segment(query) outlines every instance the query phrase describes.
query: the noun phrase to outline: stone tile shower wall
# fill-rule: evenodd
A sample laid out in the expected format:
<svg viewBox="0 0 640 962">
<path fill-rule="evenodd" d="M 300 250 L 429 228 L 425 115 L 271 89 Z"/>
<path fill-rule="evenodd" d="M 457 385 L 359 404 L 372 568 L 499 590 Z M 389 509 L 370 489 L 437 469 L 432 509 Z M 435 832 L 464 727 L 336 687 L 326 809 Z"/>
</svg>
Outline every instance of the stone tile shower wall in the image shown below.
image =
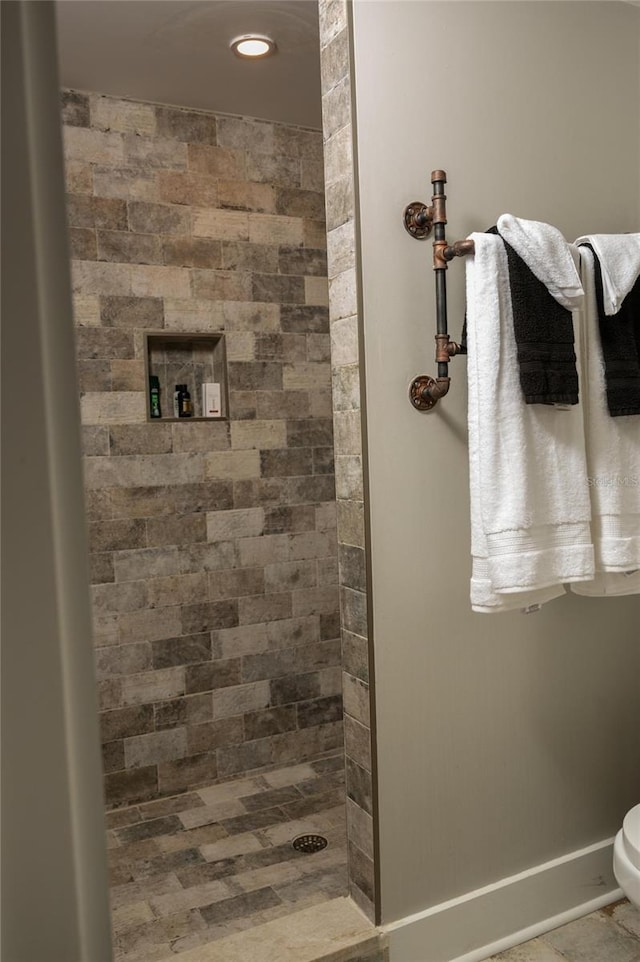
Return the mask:
<svg viewBox="0 0 640 962">
<path fill-rule="evenodd" d="M 322 143 L 319 131 L 67 91 L 62 101 L 81 404 L 106 796 L 109 807 L 167 795 L 244 772 L 314 758 L 342 748 L 343 739 L 326 267 Z M 225 332 L 228 365 L 230 420 L 205 422 L 148 422 L 143 349 L 145 332 Z"/>
<path fill-rule="evenodd" d="M 374 861 L 374 787 L 372 755 L 370 669 L 367 610 L 367 565 L 365 549 L 365 493 L 361 399 L 361 376 L 355 240 L 355 193 L 352 142 L 350 59 L 346 0 L 319 0 L 320 24 L 324 149 L 328 245 L 328 264 L 333 394 L 340 595 L 342 627 L 342 648 L 347 800 L 347 820 L 350 891 L 353 898 L 371 919 L 375 918 L 376 889 Z"/>
</svg>

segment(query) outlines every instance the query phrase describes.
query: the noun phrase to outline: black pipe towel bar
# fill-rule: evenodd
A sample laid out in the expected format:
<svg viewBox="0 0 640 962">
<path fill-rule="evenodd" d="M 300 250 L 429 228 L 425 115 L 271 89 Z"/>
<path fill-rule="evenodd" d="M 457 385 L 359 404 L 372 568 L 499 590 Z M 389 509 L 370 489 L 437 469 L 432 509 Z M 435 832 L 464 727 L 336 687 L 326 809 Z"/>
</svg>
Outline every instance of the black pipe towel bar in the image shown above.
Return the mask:
<svg viewBox="0 0 640 962">
<path fill-rule="evenodd" d="M 409 388 L 409 398 L 415 408 L 422 411 L 432 410 L 438 400 L 446 395 L 450 386 L 448 366 L 453 355 L 466 353 L 465 347 L 451 340 L 448 331 L 446 277 L 448 262 L 474 252 L 474 242 L 470 240 L 457 241 L 450 246 L 445 239 L 446 211 L 446 196 L 443 190 L 447 180 L 445 171 L 435 169 L 430 176 L 433 187 L 432 207 L 420 202 L 413 202 L 405 208 L 403 218 L 405 228 L 414 239 L 423 240 L 434 231 L 433 254 L 433 267 L 436 277 L 436 351 L 435 358 L 438 368 L 438 375 L 436 379 L 426 375 L 420 375 L 413 380 Z"/>
</svg>

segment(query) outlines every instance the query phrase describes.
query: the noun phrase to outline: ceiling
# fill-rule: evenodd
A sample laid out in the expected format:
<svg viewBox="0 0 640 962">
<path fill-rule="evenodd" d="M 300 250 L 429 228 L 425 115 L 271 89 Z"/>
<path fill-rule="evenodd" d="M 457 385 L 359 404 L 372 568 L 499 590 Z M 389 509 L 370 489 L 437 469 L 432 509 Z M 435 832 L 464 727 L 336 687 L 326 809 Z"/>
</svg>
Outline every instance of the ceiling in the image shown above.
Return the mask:
<svg viewBox="0 0 640 962">
<path fill-rule="evenodd" d="M 65 87 L 169 104 L 250 116 L 264 119 L 321 128 L 318 0 L 56 0 L 61 84 Z M 267 34 L 279 45 L 277 54 L 254 62 L 237 58 L 228 47 L 231 39 L 250 32 Z"/>
</svg>

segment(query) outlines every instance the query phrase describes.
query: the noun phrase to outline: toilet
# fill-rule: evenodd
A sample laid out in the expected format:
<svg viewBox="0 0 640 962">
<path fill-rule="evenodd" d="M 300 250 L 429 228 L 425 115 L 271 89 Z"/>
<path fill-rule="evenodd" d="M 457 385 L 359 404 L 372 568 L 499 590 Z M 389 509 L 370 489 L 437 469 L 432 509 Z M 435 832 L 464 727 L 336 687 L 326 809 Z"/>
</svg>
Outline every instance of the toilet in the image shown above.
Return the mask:
<svg viewBox="0 0 640 962">
<path fill-rule="evenodd" d="M 640 908 L 640 803 L 630 810 L 624 818 L 623 826 L 615 838 L 613 867 L 615 876 L 618 883 L 629 901 Z"/>
</svg>

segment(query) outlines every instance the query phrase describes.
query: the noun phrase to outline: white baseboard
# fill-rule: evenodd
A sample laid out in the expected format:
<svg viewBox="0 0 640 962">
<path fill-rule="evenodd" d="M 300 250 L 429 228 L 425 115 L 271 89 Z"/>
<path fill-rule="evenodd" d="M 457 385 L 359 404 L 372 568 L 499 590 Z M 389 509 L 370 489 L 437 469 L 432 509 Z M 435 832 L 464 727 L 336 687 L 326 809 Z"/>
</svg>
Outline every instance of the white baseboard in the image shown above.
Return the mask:
<svg viewBox="0 0 640 962">
<path fill-rule="evenodd" d="M 391 962 L 478 962 L 609 904 L 622 896 L 613 873 L 613 838 L 601 842 L 525 871 L 398 921 L 382 926 L 389 939 Z"/>
</svg>

